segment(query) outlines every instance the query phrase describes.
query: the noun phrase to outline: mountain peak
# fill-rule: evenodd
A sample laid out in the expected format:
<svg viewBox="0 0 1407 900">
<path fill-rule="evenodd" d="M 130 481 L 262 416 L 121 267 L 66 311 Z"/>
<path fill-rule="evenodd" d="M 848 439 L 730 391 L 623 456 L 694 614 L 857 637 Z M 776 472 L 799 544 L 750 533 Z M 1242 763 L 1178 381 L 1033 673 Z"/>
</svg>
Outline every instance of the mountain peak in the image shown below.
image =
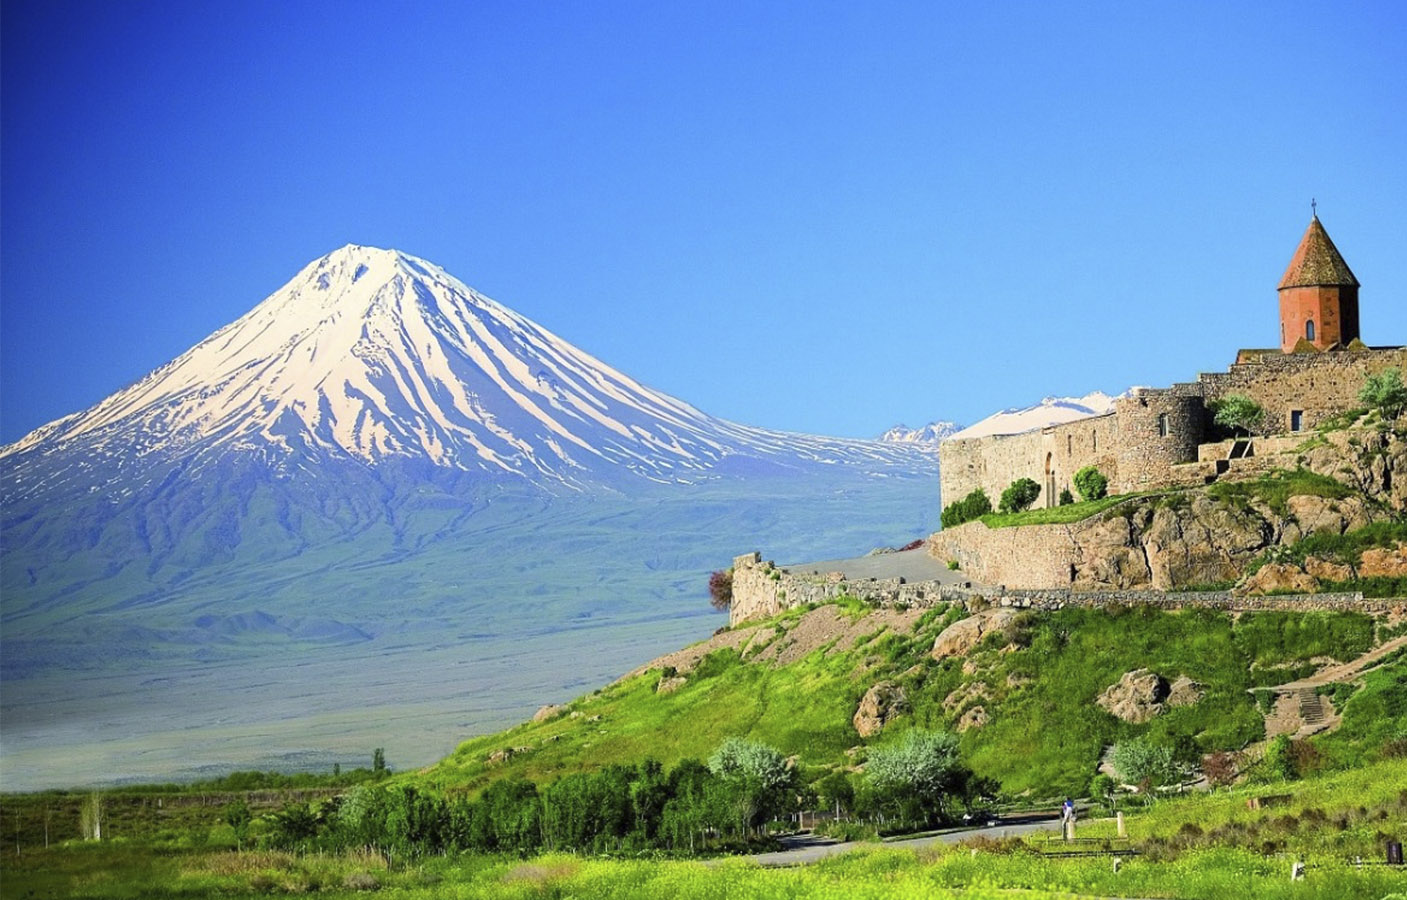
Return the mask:
<svg viewBox="0 0 1407 900">
<path fill-rule="evenodd" d="M 895 460 L 901 449 L 879 447 L 873 443 L 777 434 L 716 419 L 636 381 L 469 287 L 431 262 L 399 251 L 349 243 L 312 262 L 255 308 L 142 380 L 89 409 L 52 423 L 0 451 L 3 458 L 38 448 L 80 447 L 87 455 L 115 460 L 221 458 L 232 451 L 258 453 L 280 465 L 294 465 L 307 456 L 345 455 L 370 465 L 395 458 L 426 461 L 436 466 L 574 487 L 626 470 L 656 481 L 690 480 L 731 456 L 763 458 L 782 463 Z"/>
</svg>

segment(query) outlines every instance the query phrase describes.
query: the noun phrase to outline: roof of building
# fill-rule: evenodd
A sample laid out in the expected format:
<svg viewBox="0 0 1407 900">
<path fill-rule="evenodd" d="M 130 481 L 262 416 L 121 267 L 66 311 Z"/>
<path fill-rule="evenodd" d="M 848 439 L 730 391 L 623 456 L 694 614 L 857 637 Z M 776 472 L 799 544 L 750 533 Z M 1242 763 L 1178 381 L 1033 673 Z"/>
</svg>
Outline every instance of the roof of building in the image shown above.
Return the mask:
<svg viewBox="0 0 1407 900">
<path fill-rule="evenodd" d="M 1316 215 L 1309 225 L 1278 287 L 1281 290 L 1292 287 L 1330 285 L 1345 286 L 1356 286 L 1360 284 L 1329 237 Z"/>
</svg>

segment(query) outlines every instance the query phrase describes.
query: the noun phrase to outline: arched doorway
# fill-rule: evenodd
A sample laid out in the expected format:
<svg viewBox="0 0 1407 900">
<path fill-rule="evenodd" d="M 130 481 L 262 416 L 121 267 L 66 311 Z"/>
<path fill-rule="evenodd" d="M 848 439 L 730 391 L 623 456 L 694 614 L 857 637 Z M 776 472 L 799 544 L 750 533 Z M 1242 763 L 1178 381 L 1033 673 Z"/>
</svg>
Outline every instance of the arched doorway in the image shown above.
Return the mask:
<svg viewBox="0 0 1407 900">
<path fill-rule="evenodd" d="M 1056 505 L 1055 489 L 1056 475 L 1053 464 L 1053 453 L 1048 451 L 1045 466 L 1045 484 L 1043 492 L 1045 496 L 1045 507 L 1052 507 Z"/>
</svg>

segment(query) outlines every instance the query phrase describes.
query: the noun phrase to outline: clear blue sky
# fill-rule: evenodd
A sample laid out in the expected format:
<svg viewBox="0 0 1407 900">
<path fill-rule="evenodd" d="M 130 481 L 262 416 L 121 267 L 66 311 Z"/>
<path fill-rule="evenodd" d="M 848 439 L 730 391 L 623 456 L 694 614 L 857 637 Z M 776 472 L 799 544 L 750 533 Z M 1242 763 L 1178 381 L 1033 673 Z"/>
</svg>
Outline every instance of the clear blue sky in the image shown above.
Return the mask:
<svg viewBox="0 0 1407 900">
<path fill-rule="evenodd" d="M 0 439 L 11 441 L 42 423 L 97 402 L 245 312 L 311 260 L 347 242 L 393 247 L 425 257 L 635 377 L 720 416 L 771 427 L 856 437 L 940 417 L 966 422 L 1043 395 L 1166 383 L 1225 366 L 1238 346 L 1274 346 L 1278 335 L 1275 288 L 1318 199 L 1321 219 L 1361 281 L 1365 340 L 1407 343 L 1407 3 L 1376 3 L 572 2 L 4 2 L 1 18 Z"/>
</svg>

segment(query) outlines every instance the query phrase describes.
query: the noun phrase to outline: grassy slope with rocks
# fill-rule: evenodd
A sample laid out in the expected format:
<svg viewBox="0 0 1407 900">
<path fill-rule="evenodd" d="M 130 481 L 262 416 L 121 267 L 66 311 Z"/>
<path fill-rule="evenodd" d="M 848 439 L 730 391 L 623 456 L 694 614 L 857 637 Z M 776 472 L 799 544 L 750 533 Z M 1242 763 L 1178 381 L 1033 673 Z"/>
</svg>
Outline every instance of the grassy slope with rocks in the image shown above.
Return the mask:
<svg viewBox="0 0 1407 900">
<path fill-rule="evenodd" d="M 742 734 L 797 757 L 808 779 L 863 761 L 866 747 L 891 742 L 912 727 L 954 729 L 965 711 L 981 704 L 990 721 L 961 735 L 963 757 L 978 774 L 996 779 L 1008 795 L 1047 797 L 1084 791 L 1107 745 L 1145 733 L 1174 747 L 1180 760 L 1193 764 L 1209 751 L 1241 749 L 1263 737 L 1263 717 L 1252 690 L 1301 678 L 1332 660 L 1352 660 L 1379 642 L 1378 627 L 1370 617 L 1352 613 L 1256 613 L 1236 616 L 1206 609 L 1166 612 L 1143 608 L 1022 613 L 1006 628 L 990 633 L 967 656 L 935 660 L 929 655 L 937 633 L 963 615 L 957 608 L 900 612 L 827 605 L 793 610 L 772 620 L 735 629 L 644 668 L 601 690 L 579 698 L 545 719 L 465 742 L 446 760 L 413 777 L 427 786 L 476 792 L 499 778 L 524 777 L 543 784 L 570 772 L 654 757 L 669 766 L 683 758 L 706 758 L 725 737 Z M 1170 682 L 1184 674 L 1200 684 L 1205 696 L 1194 705 L 1169 710 L 1143 725 L 1127 724 L 1101 708 L 1093 701 L 1126 672 L 1147 667 Z M 903 686 L 911 709 L 868 740 L 860 738 L 850 721 L 866 688 L 885 679 Z M 1348 705 L 1340 733 L 1325 737 L 1327 755 L 1343 765 L 1361 759 L 1383 740 L 1385 727 Z M 656 692 L 662 680 L 684 677 L 672 693 Z"/>
</svg>

